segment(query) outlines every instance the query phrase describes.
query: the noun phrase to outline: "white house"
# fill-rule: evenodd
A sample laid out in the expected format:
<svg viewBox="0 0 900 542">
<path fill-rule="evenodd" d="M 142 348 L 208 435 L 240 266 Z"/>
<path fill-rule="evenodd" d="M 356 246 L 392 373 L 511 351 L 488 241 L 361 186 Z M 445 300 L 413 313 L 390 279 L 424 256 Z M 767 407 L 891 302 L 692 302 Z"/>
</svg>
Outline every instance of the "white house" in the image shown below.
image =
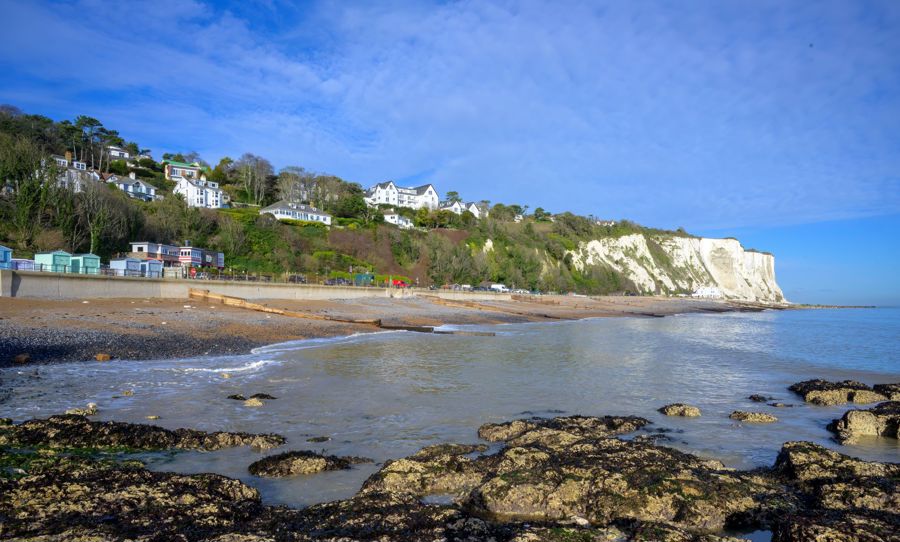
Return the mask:
<svg viewBox="0 0 900 542">
<path fill-rule="evenodd" d="M 225 202 L 224 192 L 219 187 L 218 183 L 213 182 L 202 179 L 197 179 L 190 177 L 180 177 L 172 193 L 183 195 L 189 207 L 197 207 L 217 209 L 222 207 Z"/>
<path fill-rule="evenodd" d="M 150 201 L 162 197 L 157 195 L 157 188 L 149 183 L 145 181 L 137 179 L 135 173 L 131 172 L 128 176 L 121 176 L 114 174 L 107 176 L 106 181 L 111 183 L 131 197 L 145 201 Z"/>
<path fill-rule="evenodd" d="M 433 210 L 439 208 L 439 199 L 437 191 L 432 184 L 428 184 L 416 187 L 398 187 L 392 180 L 377 184 L 366 191 L 365 198 L 366 203 L 372 207 L 383 204 L 414 208 L 412 209 L 427 208 Z"/>
<path fill-rule="evenodd" d="M 94 171 L 87 171 L 74 168 L 68 168 L 60 172 L 57 181 L 57 185 L 62 188 L 67 188 L 76 193 L 83 192 L 88 183 L 101 181 L 100 175 Z"/>
<path fill-rule="evenodd" d="M 469 202 L 465 204 L 465 209 L 472 213 L 477 219 L 486 218 L 489 214 L 487 206 L 483 206 L 478 204 L 474 202 Z"/>
<path fill-rule="evenodd" d="M 409 229 L 413 228 L 413 222 L 408 218 L 404 216 L 395 213 L 384 214 L 385 222 L 396 225 L 402 229 Z"/>
<path fill-rule="evenodd" d="M 710 286 L 706 286 L 697 288 L 691 295 L 696 298 L 719 299 L 724 298 L 722 291 L 718 287 Z"/>
<path fill-rule="evenodd" d="M 331 226 L 333 216 L 308 205 L 298 203 L 294 203 L 282 200 L 270 206 L 260 209 L 259 214 L 270 214 L 277 219 L 285 219 L 306 221 L 319 222 Z"/>
<path fill-rule="evenodd" d="M 131 157 L 130 152 L 123 148 L 116 146 L 108 146 L 107 149 L 110 160 L 126 160 Z"/>
<path fill-rule="evenodd" d="M 476 219 L 479 219 L 487 216 L 487 210 L 480 207 L 474 202 L 470 202 L 466 203 L 458 201 L 452 202 L 445 202 L 447 201 L 441 203 L 439 209 L 450 211 L 458 215 L 462 215 L 463 212 L 468 211 L 474 215 Z"/>
</svg>

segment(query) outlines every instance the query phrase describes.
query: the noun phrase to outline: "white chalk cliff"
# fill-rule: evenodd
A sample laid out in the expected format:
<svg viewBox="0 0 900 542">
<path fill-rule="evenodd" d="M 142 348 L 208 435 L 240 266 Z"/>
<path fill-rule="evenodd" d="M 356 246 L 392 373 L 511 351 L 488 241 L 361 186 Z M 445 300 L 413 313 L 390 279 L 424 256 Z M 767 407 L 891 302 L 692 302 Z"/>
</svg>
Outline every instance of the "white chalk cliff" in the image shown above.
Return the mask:
<svg viewBox="0 0 900 542">
<path fill-rule="evenodd" d="M 702 287 L 717 287 L 727 299 L 770 302 L 784 302 L 783 294 L 776 281 L 774 267 L 774 255 L 745 250 L 737 240 L 632 234 L 616 238 L 605 238 L 583 243 L 574 251 L 570 251 L 573 265 L 581 270 L 586 265 L 605 265 L 619 272 L 634 283 L 641 292 L 663 294 L 690 293 Z"/>
</svg>

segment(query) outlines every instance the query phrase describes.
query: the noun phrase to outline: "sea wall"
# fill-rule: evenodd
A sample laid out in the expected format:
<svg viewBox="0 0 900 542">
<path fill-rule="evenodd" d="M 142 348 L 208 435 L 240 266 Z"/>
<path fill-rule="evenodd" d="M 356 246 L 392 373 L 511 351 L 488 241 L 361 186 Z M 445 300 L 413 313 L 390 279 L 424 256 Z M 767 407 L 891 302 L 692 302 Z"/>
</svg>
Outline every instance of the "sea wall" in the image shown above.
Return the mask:
<svg viewBox="0 0 900 542">
<path fill-rule="evenodd" d="M 587 265 L 605 265 L 620 273 L 632 282 L 641 292 L 660 294 L 690 293 L 702 287 L 717 287 L 727 299 L 767 302 L 784 302 L 784 296 L 776 281 L 774 255 L 744 250 L 737 239 L 716 239 L 681 236 L 655 236 L 633 234 L 620 237 L 598 239 L 583 243 L 576 250 L 571 251 L 573 264 L 581 270 Z"/>
<path fill-rule="evenodd" d="M 407 297 L 416 295 L 416 290 L 357 287 L 281 284 L 202 280 L 158 279 L 131 277 L 114 277 L 2 270 L 0 274 L 0 297 L 48 298 L 54 299 L 129 298 L 150 298 L 187 299 L 189 288 L 204 289 L 214 293 L 254 300 L 267 299 L 302 300 L 329 300 L 386 297 Z M 444 292 L 436 291 L 427 294 L 452 299 L 487 300 L 510 300 L 509 294 Z"/>
</svg>

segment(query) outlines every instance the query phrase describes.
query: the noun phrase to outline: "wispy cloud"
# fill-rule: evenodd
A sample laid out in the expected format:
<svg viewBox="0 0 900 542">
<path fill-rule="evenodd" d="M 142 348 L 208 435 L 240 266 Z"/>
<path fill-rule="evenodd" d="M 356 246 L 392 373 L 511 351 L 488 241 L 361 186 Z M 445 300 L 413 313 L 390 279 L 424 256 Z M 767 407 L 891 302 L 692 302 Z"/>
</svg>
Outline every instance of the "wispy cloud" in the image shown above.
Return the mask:
<svg viewBox="0 0 900 542">
<path fill-rule="evenodd" d="M 210 159 L 250 151 L 266 155 L 279 165 L 299 164 L 365 183 L 391 178 L 421 178 L 424 171 L 442 190 L 455 189 L 467 197 L 516 202 L 614 217 L 630 217 L 657 225 L 714 228 L 802 222 L 900 212 L 900 54 L 900 12 L 894 3 L 663 3 L 524 2 L 380 3 L 313 3 L 300 7 L 275 1 L 225 5 L 184 2 L 133 4 L 96 2 L 2 3 L 9 31 L 0 37 L 0 67 L 13 76 L 0 95 L 28 110 L 70 117 L 85 111 L 157 150 L 197 149 Z"/>
</svg>

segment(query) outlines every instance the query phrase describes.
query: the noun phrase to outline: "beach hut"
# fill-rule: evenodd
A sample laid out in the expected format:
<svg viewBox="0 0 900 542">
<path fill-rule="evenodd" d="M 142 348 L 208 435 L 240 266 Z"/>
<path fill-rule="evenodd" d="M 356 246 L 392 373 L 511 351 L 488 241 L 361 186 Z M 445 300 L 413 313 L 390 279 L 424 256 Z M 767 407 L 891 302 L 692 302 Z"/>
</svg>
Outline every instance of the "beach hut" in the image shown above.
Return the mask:
<svg viewBox="0 0 900 542">
<path fill-rule="evenodd" d="M 110 269 L 113 270 L 116 276 L 140 276 L 141 272 L 141 259 L 133 258 L 125 257 L 127 258 L 118 258 L 110 260 Z"/>
<path fill-rule="evenodd" d="M 0 269 L 12 269 L 12 251 L 10 248 L 0 245 Z"/>
<path fill-rule="evenodd" d="M 140 267 L 141 275 L 145 277 L 158 278 L 162 277 L 163 262 L 158 260 L 148 259 L 150 260 L 144 260 L 140 262 Z"/>
<path fill-rule="evenodd" d="M 99 274 L 100 270 L 100 257 L 89 253 L 87 254 L 78 254 L 71 257 L 71 270 L 73 273 L 88 274 Z"/>
<path fill-rule="evenodd" d="M 34 260 L 26 259 L 13 258 L 11 261 L 11 269 L 21 271 L 33 271 L 35 263 Z"/>
<path fill-rule="evenodd" d="M 49 272 L 66 273 L 71 271 L 71 254 L 61 250 L 56 251 L 40 253 L 35 254 L 35 269 L 42 271 Z"/>
</svg>

